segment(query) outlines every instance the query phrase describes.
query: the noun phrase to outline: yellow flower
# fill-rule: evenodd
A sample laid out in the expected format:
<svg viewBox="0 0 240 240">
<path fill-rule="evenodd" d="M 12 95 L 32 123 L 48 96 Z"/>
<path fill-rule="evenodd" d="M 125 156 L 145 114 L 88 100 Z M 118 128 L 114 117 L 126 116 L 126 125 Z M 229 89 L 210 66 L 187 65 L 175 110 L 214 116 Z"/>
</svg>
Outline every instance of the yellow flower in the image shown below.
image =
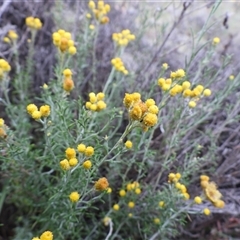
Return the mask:
<svg viewBox="0 0 240 240">
<path fill-rule="evenodd" d="M 195 108 L 196 106 L 196 102 L 194 101 L 189 101 L 188 106 L 191 108 Z"/>
<path fill-rule="evenodd" d="M 103 220 L 102 220 L 104 225 L 107 226 L 109 225 L 112 220 L 110 219 L 112 218 L 110 218 L 106 216 L 106 218 L 105 216 Z"/>
<path fill-rule="evenodd" d="M 41 106 L 40 109 L 40 110 L 42 117 L 48 117 L 50 114 L 50 106 L 48 105 L 43 105 L 45 106 Z"/>
<path fill-rule="evenodd" d="M 112 190 L 109 186 L 107 189 L 107 193 L 109 194 L 112 193 Z"/>
<path fill-rule="evenodd" d="M 68 50 L 69 54 L 73 55 L 76 54 L 77 50 L 75 46 L 70 46 Z"/>
<path fill-rule="evenodd" d="M 208 199 L 213 203 L 217 202 L 219 199 L 220 201 L 220 199 L 222 195 L 217 189 L 217 187 L 215 183 L 213 182 L 209 182 L 211 183 L 208 183 L 204 190 L 205 190 L 205 194 Z"/>
<path fill-rule="evenodd" d="M 94 30 L 95 28 L 95 26 L 91 24 L 90 23 L 89 28 L 90 30 Z"/>
<path fill-rule="evenodd" d="M 65 152 L 67 159 L 75 158 L 76 157 L 76 153 L 75 149 L 71 148 L 67 148 Z"/>
<path fill-rule="evenodd" d="M 3 127 L 4 125 L 4 119 L 0 118 L 0 127 Z"/>
<path fill-rule="evenodd" d="M 201 175 L 200 178 L 201 181 L 209 181 L 209 177 L 205 175 Z"/>
<path fill-rule="evenodd" d="M 76 166 L 78 163 L 78 159 L 76 158 L 73 158 L 69 159 L 69 165 L 72 167 Z"/>
<path fill-rule="evenodd" d="M 35 238 L 32 238 L 32 240 L 39 240 L 41 239 L 37 237 L 33 237 Z"/>
<path fill-rule="evenodd" d="M 18 39 L 18 35 L 15 31 L 11 30 L 9 30 L 8 35 L 8 36 L 11 40 L 15 40 Z"/>
<path fill-rule="evenodd" d="M 95 9 L 95 2 L 91 0 L 90 2 L 89 0 L 88 7 L 91 9 Z"/>
<path fill-rule="evenodd" d="M 53 235 L 51 231 L 46 231 L 40 236 L 40 240 L 53 240 Z"/>
<path fill-rule="evenodd" d="M 191 83 L 188 81 L 184 81 L 182 84 L 183 91 L 184 90 L 189 89 L 191 87 Z"/>
<path fill-rule="evenodd" d="M 76 202 L 79 200 L 80 196 L 80 194 L 76 191 L 74 192 L 72 192 L 69 196 L 70 200 L 75 203 Z"/>
<path fill-rule="evenodd" d="M 234 75 L 230 75 L 229 78 L 229 80 L 234 80 L 235 76 Z"/>
<path fill-rule="evenodd" d="M 204 208 L 203 213 L 208 216 L 209 215 L 211 214 L 210 210 L 208 208 Z"/>
<path fill-rule="evenodd" d="M 216 45 L 220 42 L 220 38 L 216 37 L 214 38 L 213 39 L 212 44 L 215 45 Z"/>
<path fill-rule="evenodd" d="M 131 213 L 129 213 L 128 216 L 130 218 L 134 215 Z"/>
<path fill-rule="evenodd" d="M 185 192 L 184 194 L 183 192 L 183 198 L 184 196 L 185 200 L 189 200 L 190 199 L 190 195 L 189 194 Z"/>
<path fill-rule="evenodd" d="M 100 111 L 106 108 L 107 105 L 106 104 L 104 101 L 101 100 L 97 102 L 97 109 L 95 110 Z"/>
<path fill-rule="evenodd" d="M 158 114 L 159 110 L 157 106 L 155 105 L 153 105 L 148 108 L 148 112 L 155 114 Z"/>
<path fill-rule="evenodd" d="M 202 201 L 201 197 L 197 196 L 194 198 L 194 202 L 198 204 L 201 204 L 202 202 Z"/>
<path fill-rule="evenodd" d="M 168 64 L 167 63 L 163 63 L 162 66 L 162 67 L 164 70 L 168 69 Z"/>
<path fill-rule="evenodd" d="M 224 208 L 225 204 L 226 203 L 222 200 L 217 200 L 217 201 L 213 203 L 215 207 L 220 208 Z"/>
<path fill-rule="evenodd" d="M 119 204 L 114 204 L 113 207 L 114 210 L 117 211 L 120 209 L 120 208 Z"/>
<path fill-rule="evenodd" d="M 158 218 L 154 218 L 154 220 L 153 220 L 155 224 L 158 224 L 156 225 L 160 224 L 160 219 Z"/>
<path fill-rule="evenodd" d="M 10 43 L 10 39 L 8 37 L 4 37 L 3 40 L 3 42 L 8 43 Z"/>
<path fill-rule="evenodd" d="M 102 92 L 98 92 L 100 93 L 97 93 L 97 98 L 98 102 L 99 100 L 103 100 L 105 96 L 106 95 Z"/>
<path fill-rule="evenodd" d="M 86 146 L 85 152 L 84 152 L 87 157 L 89 157 L 93 155 L 94 153 L 94 148 L 92 146 L 88 146 L 87 148 Z"/>
<path fill-rule="evenodd" d="M 122 188 L 119 192 L 119 194 L 122 198 L 123 197 L 126 195 L 126 191 L 123 189 Z"/>
<path fill-rule="evenodd" d="M 63 82 L 63 89 L 67 92 L 73 91 L 72 90 L 74 87 L 74 83 L 72 79 L 70 78 L 65 78 Z"/>
<path fill-rule="evenodd" d="M 133 144 L 131 144 L 133 143 L 129 140 L 125 142 L 125 147 L 129 149 L 131 149 Z"/>
<path fill-rule="evenodd" d="M 45 82 L 42 87 L 43 87 L 44 90 L 48 89 L 48 86 Z"/>
<path fill-rule="evenodd" d="M 69 170 L 70 169 L 70 165 L 68 160 L 67 159 L 63 159 L 65 160 L 60 161 L 60 167 L 64 170 Z"/>
<path fill-rule="evenodd" d="M 143 119 L 143 122 L 145 126 L 150 127 L 154 126 L 157 122 L 157 115 L 152 113 L 147 113 Z"/>
<path fill-rule="evenodd" d="M 128 204 L 129 209 L 130 208 L 134 208 L 135 207 L 135 203 L 132 201 L 131 200 Z"/>
<path fill-rule="evenodd" d="M 109 185 L 107 178 L 103 177 L 101 178 L 97 181 L 96 181 L 94 186 L 97 191 L 103 191 L 107 189 Z"/>
<path fill-rule="evenodd" d="M 206 96 L 210 96 L 211 94 L 211 90 L 210 89 L 206 89 L 203 91 L 203 95 Z"/>
<path fill-rule="evenodd" d="M 140 188 L 136 188 L 135 191 L 135 192 L 137 195 L 141 194 L 141 189 Z"/>
<path fill-rule="evenodd" d="M 92 166 L 92 164 L 90 160 L 87 160 L 83 162 L 83 167 L 86 169 L 90 169 Z"/>
<path fill-rule="evenodd" d="M 79 144 L 77 147 L 77 148 L 80 153 L 84 153 L 86 149 L 86 146 L 83 144 Z"/>
<path fill-rule="evenodd" d="M 2 128 L 0 128 L 0 138 L 6 138 L 7 136 L 7 135 L 4 129 Z"/>
<path fill-rule="evenodd" d="M 151 106 L 155 105 L 155 103 L 154 99 L 150 99 L 152 98 L 148 99 L 145 101 L 145 103 L 149 109 L 150 105 Z"/>
<path fill-rule="evenodd" d="M 159 207 L 161 207 L 161 208 L 165 206 L 165 205 L 164 201 L 160 201 L 159 203 Z"/>
<path fill-rule="evenodd" d="M 37 110 L 33 112 L 32 115 L 31 115 L 33 119 L 38 120 L 41 118 L 41 112 Z"/>
<path fill-rule="evenodd" d="M 29 104 L 27 107 L 27 111 L 31 116 L 33 112 L 38 110 L 37 106 L 34 104 Z"/>
<path fill-rule="evenodd" d="M 72 71 L 70 69 L 67 69 L 63 70 L 63 75 L 67 78 L 71 77 L 72 75 Z"/>
</svg>

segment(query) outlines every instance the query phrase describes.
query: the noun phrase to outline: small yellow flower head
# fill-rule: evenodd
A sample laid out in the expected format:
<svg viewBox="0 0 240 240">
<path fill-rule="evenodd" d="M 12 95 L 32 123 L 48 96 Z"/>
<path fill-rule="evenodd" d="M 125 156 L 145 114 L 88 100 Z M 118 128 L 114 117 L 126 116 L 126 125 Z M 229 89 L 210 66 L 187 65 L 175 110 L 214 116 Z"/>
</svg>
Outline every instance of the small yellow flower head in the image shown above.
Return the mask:
<svg viewBox="0 0 240 240">
<path fill-rule="evenodd" d="M 210 178 L 209 177 L 205 175 L 201 175 L 200 178 L 201 181 L 209 181 Z"/>
<path fill-rule="evenodd" d="M 105 95 L 103 92 L 101 92 L 97 93 L 96 97 L 97 95 L 97 100 L 99 101 L 104 99 Z"/>
<path fill-rule="evenodd" d="M 50 114 L 50 106 L 48 105 L 44 105 L 40 107 L 41 116 L 44 117 L 48 117 Z"/>
<path fill-rule="evenodd" d="M 32 240 L 39 240 L 41 239 L 37 237 L 33 237 L 35 238 L 32 238 Z"/>
<path fill-rule="evenodd" d="M 207 97 L 211 95 L 211 90 L 210 89 L 206 89 L 203 91 L 203 95 Z"/>
<path fill-rule="evenodd" d="M 220 42 L 220 38 L 216 37 L 214 38 L 213 39 L 212 44 L 215 45 L 219 44 Z"/>
<path fill-rule="evenodd" d="M 140 188 L 136 188 L 135 191 L 135 192 L 137 195 L 141 194 L 141 189 Z"/>
<path fill-rule="evenodd" d="M 181 184 L 180 188 L 179 189 L 182 193 L 186 193 L 187 191 L 187 189 L 185 185 Z"/>
<path fill-rule="evenodd" d="M 90 26 L 89 24 L 89 29 L 92 30 L 96 29 L 95 28 L 95 26 L 91 24 Z"/>
<path fill-rule="evenodd" d="M 209 182 L 204 180 L 203 179 L 200 183 L 201 187 L 204 189 L 208 186 Z"/>
<path fill-rule="evenodd" d="M 102 220 L 104 225 L 107 226 L 109 225 L 112 220 L 110 219 L 112 218 L 110 218 L 106 216 L 106 218 L 105 216 L 103 220 Z"/>
<path fill-rule="evenodd" d="M 180 180 L 181 176 L 181 174 L 180 173 L 176 173 L 175 176 L 177 180 Z"/>
<path fill-rule="evenodd" d="M 213 182 L 209 182 L 211 183 L 208 183 L 204 190 L 205 190 L 205 194 L 208 199 L 213 203 L 217 202 L 222 196 L 222 195 L 217 189 L 217 187 L 215 183 Z"/>
<path fill-rule="evenodd" d="M 38 120 L 41 118 L 41 112 L 37 110 L 33 112 L 32 115 L 31 115 L 33 119 Z"/>
<path fill-rule="evenodd" d="M 220 208 L 224 208 L 225 204 L 226 203 L 222 200 L 217 200 L 217 201 L 213 203 L 215 207 Z"/>
<path fill-rule="evenodd" d="M 63 75 L 67 78 L 71 77 L 72 75 L 72 71 L 70 69 L 67 69 L 63 70 Z"/>
<path fill-rule="evenodd" d="M 188 106 L 191 108 L 195 108 L 196 106 L 196 102 L 194 101 L 189 101 Z"/>
<path fill-rule="evenodd" d="M 90 160 L 87 160 L 83 162 L 83 167 L 86 169 L 90 169 L 92 166 L 92 164 Z"/>
<path fill-rule="evenodd" d="M 45 82 L 42 87 L 44 90 L 48 89 L 48 86 Z"/>
<path fill-rule="evenodd" d="M 234 75 L 230 75 L 229 78 L 229 80 L 234 80 L 235 76 Z"/>
<path fill-rule="evenodd" d="M 160 201 L 159 203 L 159 207 L 162 208 L 166 205 L 165 204 L 164 201 Z"/>
<path fill-rule="evenodd" d="M 65 152 L 67 160 L 68 159 L 75 158 L 76 156 L 76 152 L 74 148 L 67 148 Z"/>
<path fill-rule="evenodd" d="M 202 202 L 202 198 L 198 196 L 197 195 L 194 199 L 194 202 L 198 204 L 201 204 Z"/>
<path fill-rule="evenodd" d="M 7 135 L 4 129 L 2 128 L 0 128 L 0 138 L 6 138 L 7 136 Z"/>
<path fill-rule="evenodd" d="M 74 87 L 74 83 L 72 79 L 70 78 L 65 78 L 63 82 L 63 89 L 67 92 L 68 92 L 72 91 Z"/>
<path fill-rule="evenodd" d="M 94 186 L 95 188 L 95 190 L 99 191 L 103 191 L 107 189 L 109 186 L 109 184 L 107 178 L 103 177 L 101 178 L 97 181 L 96 181 Z"/>
<path fill-rule="evenodd" d="M 174 181 L 176 178 L 176 174 L 172 173 L 171 172 L 168 176 L 168 181 L 170 182 L 174 182 Z"/>
<path fill-rule="evenodd" d="M 87 148 L 86 146 L 85 152 L 84 152 L 87 157 L 89 157 L 93 155 L 94 153 L 94 148 L 92 146 L 88 146 Z"/>
<path fill-rule="evenodd" d="M 80 153 L 84 153 L 86 149 L 86 146 L 83 144 L 79 144 L 77 147 L 77 148 Z"/>
<path fill-rule="evenodd" d="M 144 125 L 147 127 L 151 127 L 155 125 L 156 125 L 158 118 L 157 120 L 157 115 L 152 113 L 148 113 L 144 116 L 143 121 Z"/>
<path fill-rule="evenodd" d="M 149 113 L 158 114 L 159 110 L 157 106 L 155 105 L 153 105 L 149 107 L 148 110 Z"/>
<path fill-rule="evenodd" d="M 128 204 L 129 209 L 130 208 L 134 208 L 135 207 L 135 203 L 132 201 L 131 200 Z"/>
<path fill-rule="evenodd" d="M 91 0 L 90 2 L 89 0 L 88 7 L 91 9 L 95 9 L 95 2 Z"/>
<path fill-rule="evenodd" d="M 112 193 L 112 188 L 108 187 L 107 190 L 108 195 L 109 194 Z"/>
<path fill-rule="evenodd" d="M 91 19 L 91 17 L 92 17 L 90 13 L 87 13 L 86 16 L 86 18 Z"/>
<path fill-rule="evenodd" d="M 204 208 L 203 213 L 208 216 L 209 215 L 211 214 L 210 210 L 208 208 Z"/>
<path fill-rule="evenodd" d="M 131 110 L 129 114 L 131 119 L 134 120 L 140 120 L 142 117 L 143 113 L 140 106 L 137 104 L 135 104 Z"/>
<path fill-rule="evenodd" d="M 162 68 L 165 70 L 169 68 L 167 67 L 169 67 L 167 63 L 163 63 L 162 66 Z"/>
<path fill-rule="evenodd" d="M 129 140 L 125 142 L 125 146 L 127 149 L 131 149 L 133 145 L 131 141 Z"/>
<path fill-rule="evenodd" d="M 185 77 L 185 71 L 182 69 L 178 69 L 175 73 L 175 78 L 181 78 Z"/>
<path fill-rule="evenodd" d="M 183 91 L 184 90 L 189 89 L 191 87 L 191 83 L 188 81 L 184 81 L 182 84 Z"/>
<path fill-rule="evenodd" d="M 73 158 L 69 159 L 69 165 L 72 167 L 76 166 L 78 163 L 78 159 L 76 158 Z"/>
<path fill-rule="evenodd" d="M 31 116 L 33 112 L 38 110 L 37 106 L 34 104 L 29 104 L 27 107 L 27 111 Z"/>
<path fill-rule="evenodd" d="M 165 83 L 166 85 L 166 82 L 164 78 L 159 78 L 158 80 L 158 84 L 161 88 Z"/>
<path fill-rule="evenodd" d="M 123 189 L 122 188 L 119 192 L 119 194 L 122 198 L 123 197 L 126 195 L 126 191 Z"/>
<path fill-rule="evenodd" d="M 14 41 L 14 40 L 18 39 L 18 35 L 15 31 L 11 30 L 9 30 L 8 35 L 9 38 Z"/>
<path fill-rule="evenodd" d="M 69 54 L 71 55 L 75 55 L 77 51 L 76 47 L 74 46 L 70 46 L 68 50 Z"/>
<path fill-rule="evenodd" d="M 8 37 L 4 37 L 3 40 L 3 42 L 8 43 L 10 43 L 10 39 Z"/>
<path fill-rule="evenodd" d="M 160 219 L 158 218 L 154 218 L 154 220 L 153 220 L 156 225 L 160 224 Z"/>
<path fill-rule="evenodd" d="M 70 169 L 70 165 L 68 160 L 67 159 L 63 159 L 65 160 L 60 161 L 60 167 L 64 170 L 69 170 Z"/>
<path fill-rule="evenodd" d="M 184 196 L 185 200 L 189 200 L 190 199 L 190 195 L 187 193 L 183 193 L 183 198 Z"/>
<path fill-rule="evenodd" d="M 53 235 L 51 231 L 46 231 L 40 236 L 40 240 L 53 240 Z"/>
<path fill-rule="evenodd" d="M 113 210 L 118 211 L 120 208 L 119 204 L 114 204 L 113 206 Z"/>
<path fill-rule="evenodd" d="M 97 109 L 95 110 L 100 111 L 106 108 L 107 105 L 106 104 L 104 101 L 101 100 L 96 103 Z"/>
<path fill-rule="evenodd" d="M 130 213 L 128 215 L 129 218 L 133 217 L 133 215 L 134 214 Z"/>
<path fill-rule="evenodd" d="M 4 125 L 4 121 L 5 123 L 4 119 L 0 118 L 0 127 L 3 127 Z"/>
<path fill-rule="evenodd" d="M 155 103 L 154 99 L 150 99 L 152 98 L 148 99 L 147 99 L 145 103 L 149 109 L 150 105 L 151 106 L 155 105 Z"/>
<path fill-rule="evenodd" d="M 80 194 L 76 191 L 74 192 L 72 192 L 69 196 L 70 200 L 74 203 L 78 201 L 80 197 Z"/>
</svg>

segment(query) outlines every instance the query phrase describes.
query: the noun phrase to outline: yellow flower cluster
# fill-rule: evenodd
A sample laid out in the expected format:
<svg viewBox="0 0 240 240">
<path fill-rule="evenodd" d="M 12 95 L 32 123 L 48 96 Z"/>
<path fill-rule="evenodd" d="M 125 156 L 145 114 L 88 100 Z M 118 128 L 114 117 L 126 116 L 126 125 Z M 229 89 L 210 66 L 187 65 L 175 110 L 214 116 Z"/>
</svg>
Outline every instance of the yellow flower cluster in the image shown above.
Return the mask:
<svg viewBox="0 0 240 240">
<path fill-rule="evenodd" d="M 6 43 L 10 43 L 12 41 L 13 42 L 17 40 L 18 38 L 18 34 L 13 30 L 9 30 L 7 36 L 3 38 L 3 41 Z"/>
<path fill-rule="evenodd" d="M 105 4 L 104 1 L 99 0 L 97 4 L 97 7 L 94 1 L 89 1 L 89 2 L 88 6 L 90 10 L 91 10 L 95 17 L 97 21 L 101 23 L 101 24 L 105 24 L 109 22 L 109 18 L 107 16 L 108 13 L 110 12 L 111 8 L 109 4 Z"/>
<path fill-rule="evenodd" d="M 72 167 L 75 167 L 78 163 L 78 159 L 76 157 L 76 152 L 74 148 L 67 148 L 65 151 L 65 153 L 66 159 L 61 160 L 60 163 L 60 167 L 64 170 L 68 170 Z"/>
<path fill-rule="evenodd" d="M 69 196 L 70 200 L 74 203 L 78 202 L 78 201 L 80 198 L 80 194 L 76 191 L 74 192 L 72 192 Z"/>
<path fill-rule="evenodd" d="M 41 238 L 35 237 L 31 239 L 33 240 L 53 240 L 53 233 L 50 231 L 46 231 L 39 237 Z"/>
<path fill-rule="evenodd" d="M 30 28 L 36 30 L 38 30 L 42 28 L 42 23 L 40 19 L 39 18 L 35 18 L 31 16 L 29 18 L 28 16 L 25 20 L 26 25 Z"/>
<path fill-rule="evenodd" d="M 222 200 L 221 199 L 222 195 L 218 189 L 217 188 L 216 184 L 213 182 L 209 182 L 209 177 L 205 175 L 201 175 L 200 178 L 200 182 L 206 197 L 215 207 L 219 208 L 223 208 L 225 205 L 224 201 Z"/>
<path fill-rule="evenodd" d="M 97 181 L 95 182 L 94 186 L 95 190 L 99 191 L 103 191 L 107 189 L 109 186 L 109 184 L 107 178 L 103 177 L 101 178 Z"/>
<path fill-rule="evenodd" d="M 126 75 L 128 75 L 129 72 L 126 69 L 123 62 L 122 62 L 121 58 L 117 57 L 115 59 L 114 57 L 111 61 L 111 63 L 117 71 L 121 72 Z"/>
<path fill-rule="evenodd" d="M 0 118 L 0 138 L 6 138 L 7 136 L 6 131 L 6 127 L 4 119 Z"/>
<path fill-rule="evenodd" d="M 106 95 L 102 92 L 100 92 L 96 94 L 92 92 L 90 93 L 89 94 L 89 100 L 90 101 L 86 102 L 86 108 L 92 111 L 101 111 L 105 109 L 107 105 L 106 104 L 103 100 L 105 96 Z"/>
<path fill-rule="evenodd" d="M 193 108 L 196 106 L 196 102 L 202 97 L 207 97 L 211 95 L 211 90 L 207 88 L 204 89 L 203 85 L 198 85 L 195 87 L 191 89 L 191 83 L 188 81 L 184 81 L 180 84 L 178 84 L 171 78 L 166 79 L 162 78 L 158 79 L 158 84 L 163 91 L 169 91 L 169 93 L 171 96 L 175 96 L 178 94 L 183 94 L 181 95 L 185 98 L 190 98 L 189 103 L 189 107 Z"/>
<path fill-rule="evenodd" d="M 7 61 L 1 58 L 0 59 L 0 81 L 11 69 L 11 67 Z"/>
<path fill-rule="evenodd" d="M 42 117 L 47 117 L 50 115 L 51 109 L 50 111 L 50 107 L 49 105 L 45 105 L 41 106 L 39 110 L 38 111 L 38 107 L 34 104 L 29 104 L 26 109 L 29 114 L 33 119 L 38 120 Z"/>
<path fill-rule="evenodd" d="M 53 41 L 54 45 L 58 47 L 62 53 L 65 53 L 67 50 L 69 54 L 74 55 L 77 51 L 76 47 L 74 45 L 74 41 L 72 40 L 71 33 L 66 31 L 62 29 L 61 29 L 56 32 L 53 33 L 52 36 Z"/>
<path fill-rule="evenodd" d="M 118 33 L 113 33 L 112 35 L 112 39 L 118 44 L 116 45 L 123 46 L 127 46 L 129 42 L 135 40 L 135 35 L 131 33 L 129 29 L 124 29 L 126 30 L 122 30 L 122 32 Z"/>
<path fill-rule="evenodd" d="M 86 145 L 81 143 L 81 144 L 78 145 L 77 148 L 79 152 L 84 154 L 87 157 L 91 157 L 94 153 L 94 148 L 91 146 L 86 146 Z M 92 162 L 89 160 L 85 160 L 82 165 L 84 167 L 82 168 L 89 169 L 92 167 Z"/>
<path fill-rule="evenodd" d="M 138 195 L 141 194 L 141 190 L 140 185 L 137 181 L 133 181 L 135 182 L 131 182 L 126 185 L 126 191 L 125 189 L 121 189 L 119 192 L 120 197 L 122 197 L 126 196 L 127 192 L 129 192 L 130 194 L 130 192 L 134 193 Z"/>
<path fill-rule="evenodd" d="M 170 173 L 168 176 L 168 182 L 176 184 L 175 185 L 176 189 L 178 189 L 182 194 L 185 199 L 188 200 L 190 197 L 189 192 L 188 194 L 187 189 L 185 185 L 180 183 L 179 181 L 181 177 L 181 174 L 179 173 L 173 174 L 175 173 Z"/>
<path fill-rule="evenodd" d="M 74 83 L 72 79 L 72 71 L 69 69 L 65 69 L 63 72 L 64 77 L 63 82 L 63 88 L 66 92 L 70 93 L 69 92 L 73 90 L 74 86 Z"/>
<path fill-rule="evenodd" d="M 138 121 L 140 122 L 143 129 L 143 130 L 147 131 L 149 127 L 156 125 L 158 120 L 157 115 L 159 111 L 158 107 L 155 105 L 155 101 L 152 99 L 148 99 L 144 102 L 142 102 L 140 93 L 135 92 L 135 93 L 130 94 L 126 92 L 123 102 L 126 108 L 128 109 L 130 118 L 133 121 Z"/>
</svg>

